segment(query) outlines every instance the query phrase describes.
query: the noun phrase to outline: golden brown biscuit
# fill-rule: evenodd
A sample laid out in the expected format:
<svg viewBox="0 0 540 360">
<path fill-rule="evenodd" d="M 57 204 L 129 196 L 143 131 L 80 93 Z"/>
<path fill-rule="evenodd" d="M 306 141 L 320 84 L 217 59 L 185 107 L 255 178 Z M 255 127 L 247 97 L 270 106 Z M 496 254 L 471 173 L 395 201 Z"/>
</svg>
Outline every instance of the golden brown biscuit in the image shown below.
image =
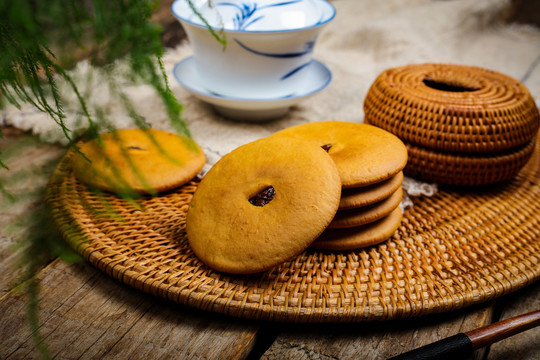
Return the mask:
<svg viewBox="0 0 540 360">
<path fill-rule="evenodd" d="M 295 139 L 280 137 L 263 139 L 241 146 L 219 160 L 204 177 L 193 197 L 187 214 L 186 227 L 189 242 L 195 254 L 205 263 L 216 270 L 231 273 L 252 273 L 267 270 L 299 254 L 324 231 L 334 216 L 338 208 L 341 190 L 341 183 L 336 166 L 330 157 L 318 144 L 311 142 L 300 142 Z"/>
<path fill-rule="evenodd" d="M 303 124 L 284 129 L 272 135 L 281 137 L 286 136 L 314 140 L 326 149 L 337 165 L 344 188 L 364 186 L 380 182 L 387 179 L 401 171 L 405 167 L 407 160 L 407 149 L 401 140 L 387 131 L 371 125 L 357 123 L 336 121 L 323 121 Z"/>
<path fill-rule="evenodd" d="M 205 163 L 206 159 L 202 150 L 194 141 L 183 136 L 160 130 L 125 129 L 100 135 L 101 142 L 97 139 L 90 140 L 80 145 L 80 150 L 88 159 L 84 158 L 81 154 L 76 154 L 73 159 L 73 167 L 74 173 L 80 181 L 88 185 L 107 191 L 116 192 L 135 191 L 139 193 L 151 193 L 165 191 L 182 185 L 193 178 L 201 169 Z"/>
<path fill-rule="evenodd" d="M 315 249 L 341 251 L 344 250 L 349 250 L 366 247 L 380 243 L 390 238 L 399 227 L 402 219 L 402 213 L 400 208 L 397 208 L 385 217 L 379 220 L 359 227 L 340 229 L 327 229 L 310 247 Z"/>
<path fill-rule="evenodd" d="M 390 178 L 382 182 L 364 187 L 344 189 L 343 188 L 339 208 L 339 210 L 346 210 L 370 205 L 383 200 L 387 198 L 401 186 L 403 179 L 403 172 L 399 172 L 399 173 Z"/>
<path fill-rule="evenodd" d="M 377 203 L 363 207 L 354 209 L 338 211 L 329 226 L 329 228 L 344 228 L 355 227 L 375 221 L 387 215 L 399 206 L 403 193 L 400 186 L 391 196 Z"/>
</svg>

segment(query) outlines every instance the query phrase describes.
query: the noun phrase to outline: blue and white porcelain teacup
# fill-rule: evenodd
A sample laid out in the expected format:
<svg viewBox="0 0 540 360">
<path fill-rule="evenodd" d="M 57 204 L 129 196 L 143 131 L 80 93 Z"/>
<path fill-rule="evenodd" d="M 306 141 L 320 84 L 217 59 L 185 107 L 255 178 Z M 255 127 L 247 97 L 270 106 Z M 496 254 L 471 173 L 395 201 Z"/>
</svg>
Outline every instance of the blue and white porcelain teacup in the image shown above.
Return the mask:
<svg viewBox="0 0 540 360">
<path fill-rule="evenodd" d="M 304 68 L 311 63 L 313 50 L 317 37 L 324 25 L 335 17 L 335 8 L 325 0 L 190 0 L 176 0 L 172 6 L 172 12 L 184 28 L 193 49 L 196 67 L 201 83 L 210 91 L 216 94 L 234 98 L 255 99 L 268 99 L 294 96 L 296 90 L 301 87 L 306 75 Z M 226 47 L 218 42 L 209 30 L 208 26 L 225 35 Z"/>
</svg>

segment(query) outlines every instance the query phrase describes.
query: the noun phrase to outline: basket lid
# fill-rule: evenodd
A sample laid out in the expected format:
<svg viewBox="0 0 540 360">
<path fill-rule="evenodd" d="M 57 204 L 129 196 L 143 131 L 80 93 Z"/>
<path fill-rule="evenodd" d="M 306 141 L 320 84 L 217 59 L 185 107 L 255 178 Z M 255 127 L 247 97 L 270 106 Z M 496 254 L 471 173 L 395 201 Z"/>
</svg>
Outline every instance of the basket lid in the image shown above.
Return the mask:
<svg viewBox="0 0 540 360">
<path fill-rule="evenodd" d="M 369 90 L 364 103 L 365 121 L 390 131 L 406 142 L 430 149 L 448 152 L 485 153 L 498 152 L 525 145 L 531 141 L 540 126 L 540 115 L 533 98 L 525 86 L 519 81 L 504 74 L 478 67 L 448 64 L 414 64 L 385 70 L 375 81 Z"/>
</svg>

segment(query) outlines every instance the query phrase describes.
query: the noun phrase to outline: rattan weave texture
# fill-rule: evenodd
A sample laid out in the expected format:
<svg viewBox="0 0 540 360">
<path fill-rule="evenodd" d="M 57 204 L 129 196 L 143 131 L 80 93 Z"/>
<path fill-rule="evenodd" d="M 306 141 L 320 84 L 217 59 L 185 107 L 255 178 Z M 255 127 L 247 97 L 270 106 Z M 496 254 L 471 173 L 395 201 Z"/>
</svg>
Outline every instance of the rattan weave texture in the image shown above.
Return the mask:
<svg viewBox="0 0 540 360">
<path fill-rule="evenodd" d="M 406 144 L 408 155 L 408 161 L 406 171 L 407 175 L 427 181 L 439 183 L 449 183 L 460 186 L 475 186 L 506 181 L 514 177 L 527 162 L 533 153 L 537 139 L 533 139 L 527 144 L 508 152 L 499 153 L 493 156 L 479 156 L 463 154 L 442 153 L 415 146 L 411 144 Z"/>
<path fill-rule="evenodd" d="M 519 81 L 501 73 L 477 67 L 452 64 L 413 64 L 385 70 L 374 82 L 369 90 L 364 102 L 365 122 L 376 125 L 393 133 L 406 142 L 425 148 L 447 153 L 494 153 L 504 151 L 527 144 L 536 133 L 540 125 L 540 115 L 533 98 L 525 86 Z"/>
<path fill-rule="evenodd" d="M 361 250 L 342 252 L 324 252 L 309 250 L 268 272 L 246 276 L 234 276 L 212 271 L 197 259 L 189 248 L 184 229 L 188 205 L 198 181 L 193 181 L 183 187 L 160 196 L 137 201 L 141 208 L 112 195 L 99 195 L 90 191 L 73 176 L 70 163 L 72 153 L 68 152 L 55 171 L 47 188 L 47 201 L 50 205 L 53 218 L 67 242 L 90 263 L 110 276 L 130 286 L 174 302 L 214 312 L 249 318 L 295 322 L 341 322 L 396 319 L 452 310 L 498 297 L 516 290 L 540 279 L 540 146 L 536 146 L 533 157 L 514 179 L 506 183 L 472 190 L 442 189 L 433 197 L 414 198 L 415 207 L 405 210 L 402 225 L 391 239 L 384 243 Z"/>
</svg>

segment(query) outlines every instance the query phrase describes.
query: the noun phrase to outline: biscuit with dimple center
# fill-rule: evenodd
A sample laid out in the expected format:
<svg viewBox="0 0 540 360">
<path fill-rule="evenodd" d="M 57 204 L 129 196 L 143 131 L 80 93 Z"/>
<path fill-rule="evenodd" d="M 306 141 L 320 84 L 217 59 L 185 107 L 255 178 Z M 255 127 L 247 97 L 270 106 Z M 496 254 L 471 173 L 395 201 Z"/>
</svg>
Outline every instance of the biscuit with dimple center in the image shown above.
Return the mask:
<svg viewBox="0 0 540 360">
<path fill-rule="evenodd" d="M 241 146 L 219 160 L 204 177 L 194 195 L 187 214 L 186 227 L 189 244 L 198 258 L 215 270 L 231 273 L 253 273 L 267 270 L 299 254 L 324 231 L 334 216 L 338 208 L 341 190 L 341 183 L 336 166 L 330 157 L 318 144 L 311 142 L 300 142 L 295 139 L 277 137 L 263 139 Z"/>
<path fill-rule="evenodd" d="M 355 227 L 375 221 L 391 213 L 395 208 L 399 206 L 403 192 L 400 186 L 390 197 L 372 205 L 354 209 L 338 211 L 329 226 L 329 228 L 342 228 Z"/>
<path fill-rule="evenodd" d="M 337 165 L 344 188 L 356 187 L 370 185 L 387 179 L 398 173 L 405 167 L 407 160 L 407 149 L 401 140 L 386 130 L 370 125 L 358 123 L 333 121 L 307 123 L 287 128 L 272 135 L 281 137 L 285 136 L 313 140 L 328 149 L 329 154 Z"/>
<path fill-rule="evenodd" d="M 327 229 L 310 247 L 315 249 L 339 251 L 356 249 L 378 244 L 390 238 L 400 226 L 402 218 L 402 213 L 400 207 L 396 209 L 383 218 L 371 223 L 361 226 L 353 228 L 335 229 Z"/>
<path fill-rule="evenodd" d="M 351 209 L 370 205 L 383 200 L 388 197 L 398 189 L 401 185 L 404 177 L 402 172 L 400 172 L 389 179 L 377 184 L 370 185 L 365 187 L 343 189 L 339 206 L 339 210 Z"/>
<path fill-rule="evenodd" d="M 79 180 L 89 186 L 112 192 L 135 191 L 139 193 L 150 193 L 164 191 L 180 186 L 193 178 L 204 166 L 206 159 L 202 150 L 194 141 L 183 136 L 160 130 L 125 129 L 110 133 L 100 134 L 101 143 L 98 139 L 90 140 L 80 145 L 80 151 L 86 156 L 88 160 L 78 153 L 73 157 L 73 167 L 74 173 Z"/>
</svg>

